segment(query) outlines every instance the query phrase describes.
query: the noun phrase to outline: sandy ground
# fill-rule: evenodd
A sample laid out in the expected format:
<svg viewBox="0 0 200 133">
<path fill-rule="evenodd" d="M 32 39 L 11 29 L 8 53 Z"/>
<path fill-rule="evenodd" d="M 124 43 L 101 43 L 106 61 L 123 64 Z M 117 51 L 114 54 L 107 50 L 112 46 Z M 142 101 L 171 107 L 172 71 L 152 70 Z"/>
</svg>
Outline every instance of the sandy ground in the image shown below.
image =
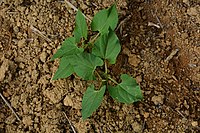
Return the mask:
<svg viewBox="0 0 200 133">
<path fill-rule="evenodd" d="M 0 99 L 0 133 L 58 133 L 73 132 L 67 119 L 67 117 L 78 133 L 90 132 L 107 133 L 134 133 L 156 133 L 195 133 L 200 132 L 200 101 L 199 97 L 200 85 L 200 1 L 196 0 L 119 0 L 117 4 L 120 19 L 117 33 L 122 45 L 122 51 L 117 61 L 117 64 L 109 68 L 113 76 L 119 76 L 119 73 L 127 73 L 135 77 L 143 92 L 144 100 L 140 102 L 129 105 L 121 104 L 114 101 L 107 93 L 100 107 L 90 118 L 85 121 L 81 120 L 81 106 L 82 96 L 87 86 L 86 82 L 74 77 L 70 77 L 66 79 L 54 81 L 50 80 L 58 67 L 58 60 L 51 62 L 50 59 L 65 38 L 71 36 L 74 26 L 75 12 L 62 1 L 56 0 L 0 0 L 0 91 L 11 105 L 22 121 L 18 121 L 2 99 Z M 70 0 L 71 3 L 82 10 L 87 17 L 91 18 L 98 11 L 111 5 L 114 0 L 100 0 L 94 1 Z M 38 29 L 44 36 L 38 35 Z"/>
</svg>

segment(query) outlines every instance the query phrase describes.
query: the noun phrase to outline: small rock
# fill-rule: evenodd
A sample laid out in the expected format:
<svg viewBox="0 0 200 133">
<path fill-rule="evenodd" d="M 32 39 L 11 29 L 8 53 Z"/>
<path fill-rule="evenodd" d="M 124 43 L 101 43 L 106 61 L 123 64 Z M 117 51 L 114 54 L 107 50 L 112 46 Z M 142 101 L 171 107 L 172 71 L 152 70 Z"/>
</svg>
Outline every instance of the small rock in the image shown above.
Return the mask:
<svg viewBox="0 0 200 133">
<path fill-rule="evenodd" d="M 78 109 L 82 109 L 82 104 L 80 99 L 76 98 L 75 97 L 76 101 L 73 102 L 77 104 L 73 104 L 73 108 Z"/>
<path fill-rule="evenodd" d="M 147 112 L 146 112 L 143 114 L 144 118 L 148 118 L 149 117 L 149 113 Z"/>
<path fill-rule="evenodd" d="M 85 10 L 88 9 L 88 6 L 83 3 L 79 6 L 83 9 L 81 10 Z"/>
<path fill-rule="evenodd" d="M 131 54 L 130 56 L 129 54 L 129 58 L 128 61 L 132 66 L 137 67 L 140 62 L 140 60 L 135 54 Z"/>
<path fill-rule="evenodd" d="M 33 80 L 33 81 L 37 80 L 37 79 L 39 75 L 38 71 L 37 70 L 33 70 L 31 76 L 31 77 Z"/>
<path fill-rule="evenodd" d="M 23 40 L 19 40 L 17 44 L 19 48 L 22 48 L 25 44 L 25 39 L 21 39 Z"/>
<path fill-rule="evenodd" d="M 189 105 L 188 105 L 186 100 L 185 99 L 183 105 L 188 109 L 189 109 Z"/>
<path fill-rule="evenodd" d="M 198 126 L 198 122 L 196 121 L 194 121 L 191 123 L 193 127 L 197 127 Z"/>
<path fill-rule="evenodd" d="M 24 104 L 23 106 L 22 104 L 22 107 L 24 114 L 28 114 L 30 110 L 30 108 L 26 105 L 28 104 Z"/>
<path fill-rule="evenodd" d="M 73 101 L 72 103 L 71 97 L 67 96 L 65 97 L 63 102 L 65 106 L 73 106 Z"/>
<path fill-rule="evenodd" d="M 200 74 L 197 74 L 197 79 L 199 79 L 200 81 Z"/>
<path fill-rule="evenodd" d="M 163 104 L 163 100 L 164 96 L 162 95 L 158 95 L 160 96 L 153 96 L 151 100 L 152 101 L 153 101 L 155 105 L 162 104 Z"/>
<path fill-rule="evenodd" d="M 9 68 L 9 60 L 5 59 L 2 64 L 0 68 L 0 81 L 3 81 L 5 77 L 5 75 Z"/>
<path fill-rule="evenodd" d="M 24 124 L 28 126 L 32 125 L 33 122 L 31 116 L 24 116 L 22 121 L 23 123 Z"/>
<path fill-rule="evenodd" d="M 40 55 L 40 60 L 43 62 L 47 61 L 46 60 L 47 55 L 46 52 L 43 51 Z"/>
<path fill-rule="evenodd" d="M 134 79 L 136 79 L 137 83 L 141 83 L 142 81 L 142 77 L 140 76 L 138 76 Z"/>
<path fill-rule="evenodd" d="M 61 101 L 64 94 L 63 95 L 63 90 L 61 89 L 55 88 L 51 90 L 46 90 L 43 92 L 44 96 L 45 96 L 50 99 L 50 101 L 54 104 L 55 104 Z"/>
<path fill-rule="evenodd" d="M 183 3 L 187 4 L 188 6 L 189 4 L 189 0 L 183 0 Z"/>
<path fill-rule="evenodd" d="M 11 106 L 14 108 L 19 108 L 20 98 L 19 96 L 15 95 L 13 97 L 12 95 L 10 102 L 11 102 Z"/>
<path fill-rule="evenodd" d="M 77 124 L 76 122 L 74 126 L 77 127 L 77 131 L 80 133 L 88 132 L 87 131 L 87 126 L 88 122 L 86 121 L 80 120 Z"/>
<path fill-rule="evenodd" d="M 187 14 L 191 16 L 195 16 L 198 15 L 198 12 L 196 8 L 194 7 L 192 7 L 187 10 Z"/>
<path fill-rule="evenodd" d="M 150 66 L 148 62 L 145 62 L 144 65 L 145 68 L 148 68 Z"/>
<path fill-rule="evenodd" d="M 126 47 L 123 47 L 123 51 L 122 52 L 128 56 L 131 55 L 131 51 Z"/>
<path fill-rule="evenodd" d="M 19 31 L 19 29 L 16 25 L 14 28 L 13 26 L 13 31 L 16 33 L 20 32 Z"/>
<path fill-rule="evenodd" d="M 13 115 L 11 115 L 6 118 L 5 123 L 9 125 L 10 124 L 14 123 L 16 119 L 17 118 Z"/>
<path fill-rule="evenodd" d="M 135 131 L 133 132 L 140 133 L 142 131 L 142 127 L 138 122 L 134 122 L 132 125 L 133 130 Z"/>
</svg>

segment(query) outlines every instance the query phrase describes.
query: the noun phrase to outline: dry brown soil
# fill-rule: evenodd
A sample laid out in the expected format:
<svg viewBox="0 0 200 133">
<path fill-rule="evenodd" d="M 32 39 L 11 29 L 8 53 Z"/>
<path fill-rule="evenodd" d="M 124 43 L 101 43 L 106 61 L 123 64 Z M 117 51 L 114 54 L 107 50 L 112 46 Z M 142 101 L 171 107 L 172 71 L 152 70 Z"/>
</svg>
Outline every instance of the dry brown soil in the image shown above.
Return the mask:
<svg viewBox="0 0 200 133">
<path fill-rule="evenodd" d="M 200 98 L 199 94 L 200 88 L 200 0 L 119 0 L 117 6 L 119 13 L 119 25 L 117 32 L 122 44 L 122 51 L 118 59 L 117 64 L 109 68 L 113 76 L 118 77 L 120 73 L 127 73 L 135 77 L 141 87 L 144 97 L 143 101 L 129 105 L 121 104 L 114 101 L 107 93 L 100 107 L 90 118 L 85 121 L 81 120 L 81 106 L 82 96 L 86 88 L 87 83 L 75 77 L 71 77 L 67 79 L 52 81 L 51 79 L 58 66 L 58 60 L 54 62 L 49 61 L 60 45 L 64 38 L 71 36 L 74 25 L 75 11 L 69 7 L 61 0 L 0 0 L 0 91 L 9 102 L 22 121 L 18 121 L 1 98 L 0 101 L 0 133 L 58 133 L 73 132 L 67 119 L 68 118 L 78 133 L 92 132 L 103 133 L 138 133 L 142 132 L 147 133 L 195 133 L 200 132 Z M 70 2 L 75 6 L 83 10 L 84 14 L 91 18 L 98 11 L 111 5 L 114 0 L 71 0 Z M 36 28 L 46 36 L 37 35 L 39 33 L 32 28 Z"/>
</svg>

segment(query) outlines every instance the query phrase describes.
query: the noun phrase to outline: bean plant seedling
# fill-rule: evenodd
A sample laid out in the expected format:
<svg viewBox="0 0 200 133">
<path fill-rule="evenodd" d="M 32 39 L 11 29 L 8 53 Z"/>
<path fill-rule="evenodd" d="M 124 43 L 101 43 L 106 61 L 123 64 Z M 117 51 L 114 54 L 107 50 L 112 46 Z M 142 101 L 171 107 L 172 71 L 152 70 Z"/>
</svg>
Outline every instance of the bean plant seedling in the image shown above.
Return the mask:
<svg viewBox="0 0 200 133">
<path fill-rule="evenodd" d="M 84 80 L 90 80 L 99 82 L 100 87 L 96 87 L 93 83 L 89 86 L 83 96 L 82 105 L 82 118 L 85 119 L 89 117 L 100 105 L 103 99 L 106 89 L 112 98 L 120 102 L 128 104 L 139 101 L 143 98 L 140 88 L 135 79 L 125 73 L 120 76 L 121 80 L 121 83 L 118 83 L 111 75 L 109 71 L 108 67 L 116 63 L 117 56 L 118 56 L 121 50 L 121 46 L 118 38 L 114 31 L 117 25 L 118 21 L 118 15 L 115 3 L 110 8 L 99 11 L 93 18 L 91 24 L 91 31 L 97 34 L 93 36 L 88 36 L 88 29 L 86 21 L 84 16 L 80 10 L 78 10 L 75 19 L 75 28 L 73 32 L 73 37 L 66 38 L 61 47 L 53 56 L 51 60 L 58 58 L 60 58 L 60 62 L 59 67 L 54 76 L 52 80 L 56 80 L 62 78 L 66 78 L 73 74 L 75 74 L 80 77 Z"/>
</svg>

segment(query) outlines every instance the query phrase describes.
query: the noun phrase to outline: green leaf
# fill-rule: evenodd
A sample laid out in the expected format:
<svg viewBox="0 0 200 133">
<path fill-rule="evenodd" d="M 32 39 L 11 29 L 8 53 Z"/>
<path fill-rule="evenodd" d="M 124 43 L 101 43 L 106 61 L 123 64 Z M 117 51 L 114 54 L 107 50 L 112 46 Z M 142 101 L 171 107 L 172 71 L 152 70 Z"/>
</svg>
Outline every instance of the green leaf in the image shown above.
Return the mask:
<svg viewBox="0 0 200 133">
<path fill-rule="evenodd" d="M 109 33 L 102 34 L 97 40 L 95 43 L 93 48 L 92 51 L 93 54 L 104 59 L 107 59 L 110 63 L 111 64 L 115 64 L 116 60 L 117 57 L 120 52 L 121 48 L 121 46 L 117 36 L 110 28 Z"/>
<path fill-rule="evenodd" d="M 58 58 L 69 55 L 80 53 L 84 51 L 84 49 L 82 48 L 78 48 L 75 43 L 75 38 L 73 37 L 72 37 L 65 39 L 65 40 L 62 44 L 61 48 L 57 50 L 57 51 L 53 56 L 51 59 L 52 60 L 56 60 L 54 59 Z"/>
<path fill-rule="evenodd" d="M 83 37 L 87 40 L 88 29 L 86 21 L 84 16 L 80 10 L 79 9 L 76 15 L 75 22 L 76 24 L 73 34 L 75 38 L 76 43 L 77 42 L 80 42 L 80 39 Z"/>
<path fill-rule="evenodd" d="M 82 107 L 82 116 L 83 120 L 84 120 L 92 114 L 100 105 L 103 99 L 104 94 L 106 89 L 106 86 L 105 85 L 101 87 L 101 89 L 97 91 L 97 89 L 96 91 L 94 85 L 90 85 L 92 86 L 89 86 L 83 96 Z"/>
<path fill-rule="evenodd" d="M 140 87 L 136 82 L 136 80 L 131 77 L 130 76 L 126 74 L 122 74 L 121 76 L 122 82 L 115 87 L 109 86 L 108 88 L 109 94 L 110 92 L 111 97 L 120 102 L 128 104 L 142 100 L 143 97 L 142 94 Z"/>
<path fill-rule="evenodd" d="M 116 27 L 118 22 L 118 15 L 115 3 L 114 6 L 113 4 L 110 8 L 99 11 L 94 17 L 91 24 L 91 27 L 93 31 L 98 31 L 103 34 L 104 33 L 108 32 L 109 26 L 113 31 Z"/>
<path fill-rule="evenodd" d="M 93 80 L 95 77 L 93 73 L 97 66 L 102 66 L 103 64 L 103 62 L 101 58 L 97 57 L 92 54 L 88 53 L 81 53 L 76 55 L 75 60 L 76 62 L 72 65 L 74 65 L 74 70 L 76 74 L 85 80 Z"/>
<path fill-rule="evenodd" d="M 55 74 L 53 78 L 53 80 L 56 80 L 60 78 L 66 78 L 72 74 L 74 73 L 74 71 L 73 67 L 70 63 L 74 62 L 73 61 L 73 57 L 75 56 L 71 55 L 70 56 L 66 56 L 61 58 L 59 67 Z"/>
</svg>

